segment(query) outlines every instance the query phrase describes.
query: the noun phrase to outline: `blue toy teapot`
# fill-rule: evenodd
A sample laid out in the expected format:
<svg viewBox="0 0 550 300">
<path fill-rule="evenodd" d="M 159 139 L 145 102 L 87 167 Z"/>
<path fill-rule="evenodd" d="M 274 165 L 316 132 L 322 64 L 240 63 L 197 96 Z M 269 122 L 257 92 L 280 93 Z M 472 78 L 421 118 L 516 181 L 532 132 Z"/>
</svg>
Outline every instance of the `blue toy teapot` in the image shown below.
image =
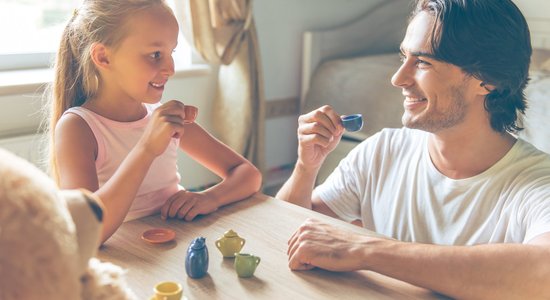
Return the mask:
<svg viewBox="0 0 550 300">
<path fill-rule="evenodd" d="M 193 240 L 188 247 L 187 252 L 185 263 L 186 272 L 190 278 L 200 278 L 206 275 L 208 269 L 209 259 L 208 250 L 205 241 L 205 237 L 198 237 Z"/>
</svg>

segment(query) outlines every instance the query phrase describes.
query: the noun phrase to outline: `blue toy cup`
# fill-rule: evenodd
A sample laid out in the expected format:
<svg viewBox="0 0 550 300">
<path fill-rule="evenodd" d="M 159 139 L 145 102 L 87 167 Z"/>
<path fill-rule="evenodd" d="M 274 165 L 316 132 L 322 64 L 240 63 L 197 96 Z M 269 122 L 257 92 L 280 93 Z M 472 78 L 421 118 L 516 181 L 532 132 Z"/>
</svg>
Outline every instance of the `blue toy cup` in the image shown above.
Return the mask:
<svg viewBox="0 0 550 300">
<path fill-rule="evenodd" d="M 347 131 L 352 132 L 358 131 L 362 129 L 363 123 L 362 115 L 360 114 L 352 114 L 350 115 L 342 115 L 341 118 L 344 127 Z"/>
</svg>

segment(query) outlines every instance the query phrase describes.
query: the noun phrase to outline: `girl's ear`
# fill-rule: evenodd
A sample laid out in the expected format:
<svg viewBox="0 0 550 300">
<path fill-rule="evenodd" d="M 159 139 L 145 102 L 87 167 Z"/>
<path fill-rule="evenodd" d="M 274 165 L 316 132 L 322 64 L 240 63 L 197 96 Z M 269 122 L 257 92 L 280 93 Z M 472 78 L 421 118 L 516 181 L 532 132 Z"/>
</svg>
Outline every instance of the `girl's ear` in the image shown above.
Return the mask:
<svg viewBox="0 0 550 300">
<path fill-rule="evenodd" d="M 90 55 L 91 53 L 91 58 L 94 63 L 98 69 L 103 69 L 108 68 L 110 64 L 109 55 L 109 50 L 104 44 L 100 43 L 94 43 L 91 48 Z"/>
</svg>

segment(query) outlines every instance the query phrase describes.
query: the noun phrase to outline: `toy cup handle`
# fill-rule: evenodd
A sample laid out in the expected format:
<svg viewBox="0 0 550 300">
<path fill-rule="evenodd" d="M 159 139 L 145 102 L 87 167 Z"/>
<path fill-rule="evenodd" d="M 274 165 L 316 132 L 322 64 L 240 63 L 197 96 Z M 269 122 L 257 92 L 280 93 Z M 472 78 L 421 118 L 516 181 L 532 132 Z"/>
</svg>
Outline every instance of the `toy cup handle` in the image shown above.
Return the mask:
<svg viewBox="0 0 550 300">
<path fill-rule="evenodd" d="M 198 114 L 198 108 L 194 106 L 189 105 L 185 105 L 184 110 L 186 115 L 184 121 L 185 124 L 191 123 L 195 122 L 196 119 Z"/>
<path fill-rule="evenodd" d="M 256 266 L 259 265 L 259 264 L 261 260 L 261 258 L 260 257 L 256 257 Z"/>
</svg>

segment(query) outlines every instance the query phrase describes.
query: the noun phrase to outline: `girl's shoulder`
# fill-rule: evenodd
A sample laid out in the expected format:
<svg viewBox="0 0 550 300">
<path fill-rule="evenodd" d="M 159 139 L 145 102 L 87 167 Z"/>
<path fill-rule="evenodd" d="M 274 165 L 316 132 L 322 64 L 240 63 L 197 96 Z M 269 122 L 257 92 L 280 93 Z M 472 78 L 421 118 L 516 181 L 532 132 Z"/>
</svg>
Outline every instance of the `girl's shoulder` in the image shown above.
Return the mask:
<svg viewBox="0 0 550 300">
<path fill-rule="evenodd" d="M 55 143 L 60 147 L 66 149 L 61 153 L 67 153 L 68 149 L 74 149 L 70 151 L 87 151 L 89 150 L 95 153 L 97 148 L 97 141 L 93 130 L 88 122 L 78 114 L 72 113 L 64 113 L 61 117 L 56 126 L 55 131 Z"/>
<path fill-rule="evenodd" d="M 78 106 L 76 107 L 72 107 L 66 110 L 61 117 L 59 121 L 58 126 L 69 126 L 81 131 L 87 131 L 91 133 L 95 132 L 98 124 L 105 122 L 105 118 L 101 116 L 90 110 L 83 107 Z"/>
<path fill-rule="evenodd" d="M 78 130 L 79 129 L 90 129 L 87 121 L 87 117 L 86 109 L 79 107 L 72 107 L 65 111 L 60 118 L 58 124 L 57 122 L 56 130 L 61 129 L 70 129 L 68 130 L 74 129 Z"/>
<path fill-rule="evenodd" d="M 80 106 L 76 106 L 70 108 L 65 111 L 61 117 L 60 121 L 65 118 L 71 118 L 71 119 L 77 116 L 77 120 L 79 116 L 79 118 L 87 123 L 89 123 L 96 119 L 101 117 L 101 116 L 90 110 L 86 108 Z"/>
</svg>

